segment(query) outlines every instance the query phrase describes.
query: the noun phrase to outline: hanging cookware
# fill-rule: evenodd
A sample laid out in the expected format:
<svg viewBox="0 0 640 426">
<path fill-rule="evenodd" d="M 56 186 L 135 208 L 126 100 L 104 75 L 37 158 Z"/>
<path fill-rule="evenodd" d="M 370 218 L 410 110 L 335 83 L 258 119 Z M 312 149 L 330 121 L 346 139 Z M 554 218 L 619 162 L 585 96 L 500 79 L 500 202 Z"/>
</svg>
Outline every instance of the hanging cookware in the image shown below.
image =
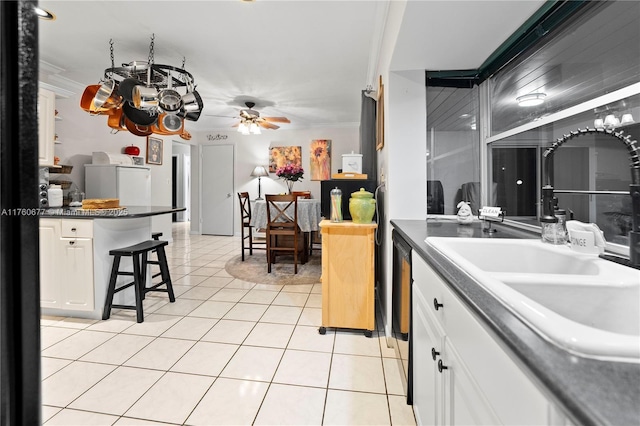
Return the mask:
<svg viewBox="0 0 640 426">
<path fill-rule="evenodd" d="M 124 116 L 122 108 L 119 108 L 112 110 L 108 117 L 107 123 L 109 127 L 117 131 L 127 131 L 124 121 Z"/>
<path fill-rule="evenodd" d="M 99 108 L 95 106 L 94 102 L 94 98 L 96 94 L 100 88 L 100 85 L 88 85 L 85 89 L 81 98 L 80 102 L 80 106 L 83 110 L 92 114 L 108 114 L 109 109 L 105 108 Z"/>
<path fill-rule="evenodd" d="M 96 94 L 93 100 L 95 108 L 102 108 L 111 109 L 116 108 L 120 105 L 122 101 L 122 97 L 118 93 L 118 85 L 115 80 L 111 79 L 106 79 L 102 84 Z"/>
<path fill-rule="evenodd" d="M 126 117 L 125 117 L 124 121 L 126 127 L 128 131 L 137 136 L 148 136 L 152 134 L 151 126 L 147 126 L 136 124 Z"/>
<path fill-rule="evenodd" d="M 170 135 L 181 134 L 184 130 L 184 121 L 175 114 L 160 113 L 158 117 L 158 121 L 152 127 L 153 132 L 157 134 L 166 135 Z"/>
<path fill-rule="evenodd" d="M 136 108 L 144 110 L 156 110 L 158 107 L 159 98 L 157 89 L 151 85 L 151 67 L 149 67 L 147 71 L 147 86 L 140 85 L 136 85 L 133 89 L 133 104 Z"/>
<path fill-rule="evenodd" d="M 118 88 L 118 93 L 122 96 L 125 101 L 133 102 L 133 88 L 141 83 L 137 78 L 126 78 L 120 82 Z"/>
<path fill-rule="evenodd" d="M 183 103 L 182 111 L 187 113 L 191 113 L 200 112 L 203 107 L 203 102 L 201 97 L 197 91 L 191 91 L 187 93 L 182 97 Z"/>
<path fill-rule="evenodd" d="M 183 133 L 180 134 L 180 137 L 185 140 L 189 140 L 193 137 L 192 136 L 187 130 L 184 130 Z"/>
<path fill-rule="evenodd" d="M 181 96 L 177 91 L 172 89 L 172 82 L 173 78 L 170 71 L 167 71 L 167 82 L 168 80 L 167 88 L 161 91 L 158 95 L 158 105 L 161 110 L 166 113 L 171 114 L 175 114 L 179 112 L 183 104 L 183 101 Z"/>
<path fill-rule="evenodd" d="M 136 124 L 143 126 L 148 126 L 156 122 L 158 117 L 153 111 L 147 110 L 141 110 L 136 108 L 131 104 L 129 102 L 125 102 L 122 107 L 125 116 L 131 121 Z"/>
</svg>

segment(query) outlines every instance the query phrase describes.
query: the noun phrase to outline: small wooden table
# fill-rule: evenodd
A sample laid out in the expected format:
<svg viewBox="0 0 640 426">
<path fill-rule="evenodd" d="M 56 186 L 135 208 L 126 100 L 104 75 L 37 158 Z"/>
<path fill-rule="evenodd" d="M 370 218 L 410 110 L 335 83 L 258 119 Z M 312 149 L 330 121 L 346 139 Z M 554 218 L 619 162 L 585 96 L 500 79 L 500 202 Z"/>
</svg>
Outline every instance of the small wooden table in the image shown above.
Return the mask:
<svg viewBox="0 0 640 426">
<path fill-rule="evenodd" d="M 357 224 L 350 221 L 338 222 L 324 220 L 319 223 L 322 234 L 322 324 L 319 330 L 319 334 L 325 334 L 328 327 L 364 329 L 365 336 L 370 337 L 375 329 L 375 257 L 374 232 L 377 227 L 377 223 Z"/>
</svg>

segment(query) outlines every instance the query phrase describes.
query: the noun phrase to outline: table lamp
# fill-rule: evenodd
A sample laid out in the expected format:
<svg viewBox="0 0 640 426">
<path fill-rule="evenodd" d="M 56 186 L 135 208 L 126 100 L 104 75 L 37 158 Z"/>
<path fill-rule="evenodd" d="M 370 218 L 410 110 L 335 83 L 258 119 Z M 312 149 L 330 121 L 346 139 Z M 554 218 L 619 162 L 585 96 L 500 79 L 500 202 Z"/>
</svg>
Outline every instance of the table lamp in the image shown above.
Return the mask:
<svg viewBox="0 0 640 426">
<path fill-rule="evenodd" d="M 256 166 L 253 170 L 250 176 L 254 177 L 258 177 L 258 196 L 255 200 L 262 200 L 261 193 L 261 177 L 265 176 L 269 176 L 269 174 L 267 170 L 264 166 Z"/>
</svg>

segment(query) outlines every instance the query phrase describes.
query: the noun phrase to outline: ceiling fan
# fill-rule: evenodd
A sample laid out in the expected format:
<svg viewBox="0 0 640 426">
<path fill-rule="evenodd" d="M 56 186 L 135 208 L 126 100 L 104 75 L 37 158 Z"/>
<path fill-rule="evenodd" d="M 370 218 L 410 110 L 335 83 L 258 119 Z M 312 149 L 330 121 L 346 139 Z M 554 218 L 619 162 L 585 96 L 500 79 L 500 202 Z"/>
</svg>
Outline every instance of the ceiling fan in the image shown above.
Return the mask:
<svg viewBox="0 0 640 426">
<path fill-rule="evenodd" d="M 272 123 L 290 123 L 289 119 L 285 117 L 261 117 L 259 112 L 253 109 L 256 103 L 247 101 L 249 102 L 245 102 L 247 109 L 240 110 L 240 122 L 232 127 L 238 127 L 240 132 L 246 133 L 247 130 L 252 133 L 259 133 L 259 129 L 258 126 L 267 129 L 272 129 L 274 130 L 279 128 L 279 126 Z"/>
<path fill-rule="evenodd" d="M 285 117 L 261 117 L 259 112 L 253 109 L 256 104 L 254 102 L 248 101 L 244 103 L 247 109 L 241 109 L 239 112 L 239 117 L 240 121 L 231 127 L 237 127 L 239 132 L 246 134 L 252 133 L 256 134 L 260 134 L 260 127 L 274 130 L 279 128 L 281 126 L 272 123 L 290 123 L 289 119 Z M 237 116 L 232 118 L 238 118 Z"/>
</svg>

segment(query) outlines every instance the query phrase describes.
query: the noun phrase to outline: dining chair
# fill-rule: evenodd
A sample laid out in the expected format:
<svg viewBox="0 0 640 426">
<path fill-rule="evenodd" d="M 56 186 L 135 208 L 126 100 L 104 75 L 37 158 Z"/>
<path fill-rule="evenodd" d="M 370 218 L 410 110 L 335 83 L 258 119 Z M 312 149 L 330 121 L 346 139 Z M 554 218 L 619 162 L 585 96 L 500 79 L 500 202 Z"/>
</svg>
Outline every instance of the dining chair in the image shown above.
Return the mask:
<svg viewBox="0 0 640 426">
<path fill-rule="evenodd" d="M 311 191 L 292 191 L 291 194 L 296 196 L 297 197 L 305 199 L 311 199 Z"/>
<path fill-rule="evenodd" d="M 313 247 L 313 238 L 314 231 L 309 232 L 305 232 L 304 235 L 305 241 L 305 245 L 309 251 L 309 255 L 312 255 Z M 311 191 L 292 191 L 291 194 L 294 195 L 300 199 L 311 199 Z"/>
<path fill-rule="evenodd" d="M 271 265 L 276 261 L 276 256 L 286 254 L 293 255 L 294 261 L 294 273 L 297 274 L 298 270 L 298 258 L 303 265 L 307 259 L 307 251 L 306 240 L 303 233 L 298 226 L 298 198 L 295 194 L 281 195 L 270 195 L 266 194 L 267 220 L 267 227 L 266 231 L 267 239 L 267 251 L 268 273 L 271 273 Z"/>
<path fill-rule="evenodd" d="M 242 261 L 245 261 L 245 251 L 248 247 L 249 255 L 253 255 L 253 249 L 259 249 L 263 250 L 266 249 L 266 241 L 262 242 L 256 242 L 254 239 L 254 232 L 253 228 L 250 224 L 251 220 L 251 204 L 248 192 L 239 192 L 238 195 L 240 205 L 241 229 L 241 243 Z M 261 245 L 255 248 L 254 245 Z"/>
</svg>

